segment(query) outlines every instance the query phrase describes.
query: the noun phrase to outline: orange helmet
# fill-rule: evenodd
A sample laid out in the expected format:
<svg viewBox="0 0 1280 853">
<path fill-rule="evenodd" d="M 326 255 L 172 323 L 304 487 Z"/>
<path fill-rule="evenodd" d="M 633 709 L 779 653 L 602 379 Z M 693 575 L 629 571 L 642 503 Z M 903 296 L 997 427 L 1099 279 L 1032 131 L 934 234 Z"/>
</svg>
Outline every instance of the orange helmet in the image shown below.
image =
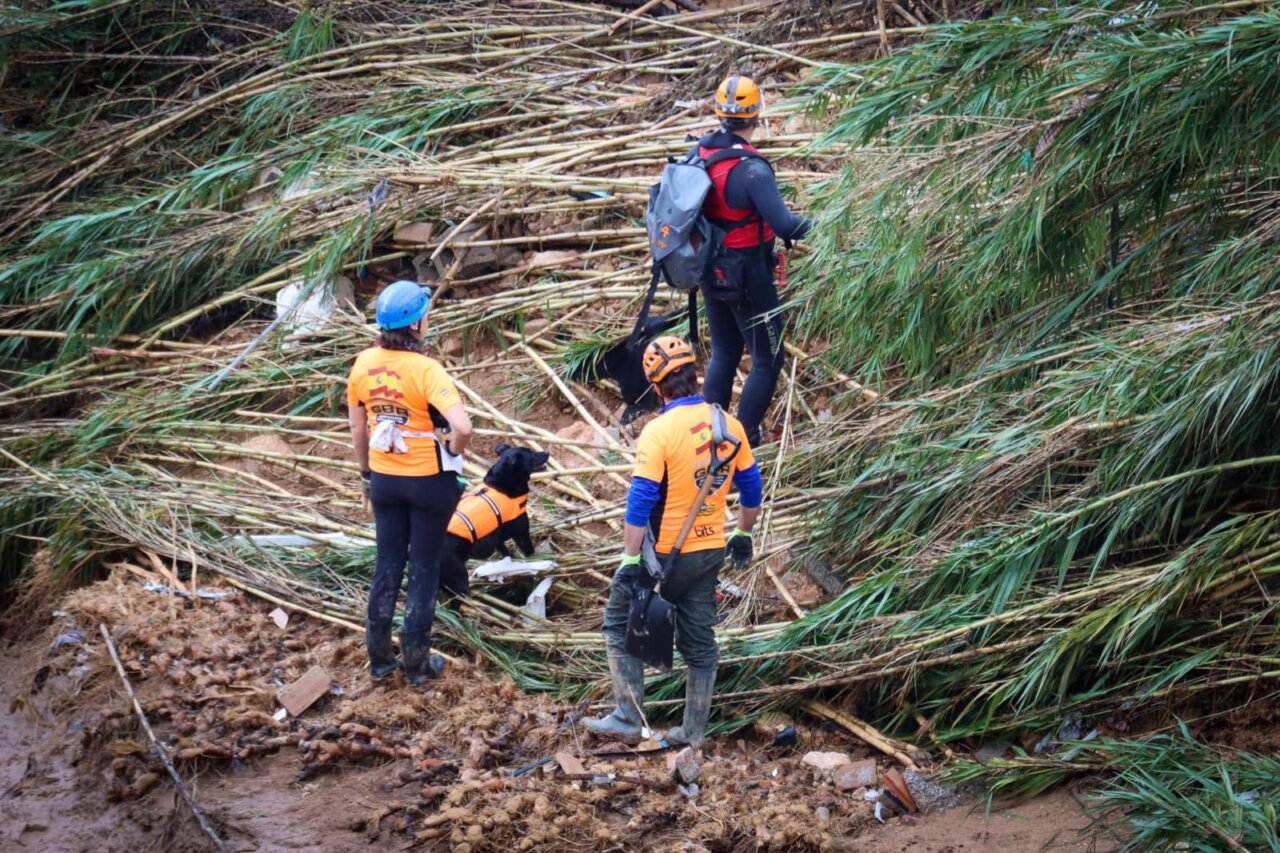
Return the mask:
<svg viewBox="0 0 1280 853">
<path fill-rule="evenodd" d="M 663 380 L 674 370 L 685 365 L 695 363 L 694 354 L 686 342 L 678 337 L 668 335 L 656 338 L 645 347 L 643 355 L 642 365 L 645 376 L 650 382 L 656 384 Z"/>
<path fill-rule="evenodd" d="M 763 107 L 763 98 L 758 85 L 752 80 L 744 76 L 733 75 L 724 80 L 717 90 L 715 98 L 715 114 L 722 119 L 752 119 L 758 117 Z"/>
</svg>

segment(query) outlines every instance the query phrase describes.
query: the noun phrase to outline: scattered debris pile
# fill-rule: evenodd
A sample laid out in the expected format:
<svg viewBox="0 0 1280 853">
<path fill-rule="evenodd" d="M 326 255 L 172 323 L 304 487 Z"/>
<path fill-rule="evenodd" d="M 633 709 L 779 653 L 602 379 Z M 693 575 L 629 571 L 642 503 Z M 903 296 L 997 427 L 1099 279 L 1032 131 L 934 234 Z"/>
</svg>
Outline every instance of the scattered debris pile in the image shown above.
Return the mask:
<svg viewBox="0 0 1280 853">
<path fill-rule="evenodd" d="M 301 789 L 318 775 L 388 765 L 393 771 L 381 794 L 383 807 L 351 818 L 348 829 L 368 839 L 444 843 L 478 849 L 552 850 L 571 842 L 592 848 L 686 839 L 710 849 L 744 848 L 826 850 L 889 815 L 866 798 L 867 791 L 892 790 L 909 801 L 899 771 L 856 753 L 821 750 L 848 749 L 852 735 L 831 727 L 792 726 L 793 740 L 782 747 L 762 728 L 711 740 L 700 757 L 691 750 L 665 751 L 655 742 L 635 748 L 589 740 L 575 721 L 587 707 L 557 706 L 547 698 L 520 693 L 511 681 L 481 665 L 459 662 L 427 690 L 408 689 L 399 674 L 378 682 L 368 676 L 357 633 L 296 613 L 280 628 L 268 605 L 238 593 L 200 605 L 120 577 L 73 592 L 60 606 L 47 651 L 26 700 L 63 719 L 76 719 L 84 754 L 103 764 L 107 799 L 125 801 L 148 796 L 166 781 L 156 754 L 140 736 L 133 710 L 125 701 L 96 627 L 105 623 L 155 734 L 182 773 L 282 759 L 293 767 L 288 784 Z M 284 712 L 280 691 L 303 682 L 318 668 L 332 684 L 297 716 Z"/>
</svg>

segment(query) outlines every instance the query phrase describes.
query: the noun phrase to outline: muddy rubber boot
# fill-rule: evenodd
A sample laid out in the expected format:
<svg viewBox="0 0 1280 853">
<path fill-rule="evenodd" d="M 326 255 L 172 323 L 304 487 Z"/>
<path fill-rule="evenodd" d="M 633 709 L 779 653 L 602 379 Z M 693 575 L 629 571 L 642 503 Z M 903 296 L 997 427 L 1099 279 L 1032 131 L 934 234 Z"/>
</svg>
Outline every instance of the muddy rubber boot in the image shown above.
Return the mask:
<svg viewBox="0 0 1280 853">
<path fill-rule="evenodd" d="M 438 655 L 430 654 L 430 632 L 425 630 L 410 632 L 400 632 L 399 637 L 406 679 L 410 685 L 418 685 L 441 676 L 444 668 L 444 659 Z"/>
<path fill-rule="evenodd" d="M 581 721 L 587 729 L 598 736 L 638 743 L 642 738 L 643 720 L 640 711 L 643 705 L 644 685 L 644 665 L 640 659 L 627 655 L 610 655 L 608 657 L 616 706 L 615 710 L 606 716 L 585 718 Z"/>
<path fill-rule="evenodd" d="M 366 619 L 366 644 L 370 665 L 371 676 L 376 679 L 384 678 L 400 668 L 400 662 L 395 656 L 392 645 L 391 626 L 390 622 L 376 622 Z"/>
<path fill-rule="evenodd" d="M 688 670 L 686 689 L 686 702 L 683 719 L 683 725 L 671 729 L 666 735 L 666 742 L 673 744 L 685 744 L 697 748 L 702 744 L 717 672 L 716 668 Z"/>
</svg>

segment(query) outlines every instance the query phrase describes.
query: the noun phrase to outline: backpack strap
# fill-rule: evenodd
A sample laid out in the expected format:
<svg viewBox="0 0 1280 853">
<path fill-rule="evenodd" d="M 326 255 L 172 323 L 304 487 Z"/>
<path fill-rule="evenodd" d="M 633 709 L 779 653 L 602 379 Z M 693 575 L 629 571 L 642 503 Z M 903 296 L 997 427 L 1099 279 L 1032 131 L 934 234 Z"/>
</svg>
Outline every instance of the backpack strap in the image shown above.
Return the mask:
<svg viewBox="0 0 1280 853">
<path fill-rule="evenodd" d="M 698 288 L 693 288 L 688 291 L 688 313 L 689 335 L 691 346 L 698 350 L 703 349 L 698 322 L 698 305 L 697 298 Z"/>
<path fill-rule="evenodd" d="M 748 160 L 752 159 L 762 161 L 772 170 L 772 164 L 763 155 L 756 151 L 739 148 L 726 148 L 717 150 L 704 161 L 703 168 L 708 169 L 715 164 L 729 159 Z M 736 230 L 758 224 L 762 245 L 763 239 L 764 221 L 758 210 L 742 221 L 710 220 L 718 227 L 727 232 Z"/>
<path fill-rule="evenodd" d="M 643 336 L 643 330 L 648 318 L 656 293 L 661 276 L 661 266 L 659 261 L 653 261 L 651 279 L 635 325 L 626 343 L 627 350 L 633 351 L 640 346 Z"/>
<path fill-rule="evenodd" d="M 767 158 L 758 152 L 739 148 L 726 148 L 717 150 L 704 160 L 705 168 L 709 168 L 717 163 L 732 159 L 744 160 L 749 159 L 757 159 L 763 161 L 773 169 Z"/>
</svg>

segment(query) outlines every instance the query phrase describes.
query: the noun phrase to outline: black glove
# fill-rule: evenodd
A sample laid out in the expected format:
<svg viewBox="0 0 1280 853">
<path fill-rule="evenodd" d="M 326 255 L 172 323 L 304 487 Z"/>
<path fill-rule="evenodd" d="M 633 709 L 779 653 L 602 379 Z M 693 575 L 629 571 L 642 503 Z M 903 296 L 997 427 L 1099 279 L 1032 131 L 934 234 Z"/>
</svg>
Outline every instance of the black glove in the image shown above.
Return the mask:
<svg viewBox="0 0 1280 853">
<path fill-rule="evenodd" d="M 361 488 L 363 497 L 367 500 L 371 500 L 371 471 L 361 471 Z"/>
<path fill-rule="evenodd" d="M 726 541 L 726 547 L 730 568 L 737 570 L 746 569 L 750 564 L 753 557 L 753 541 L 751 533 L 736 528 Z"/>
</svg>

